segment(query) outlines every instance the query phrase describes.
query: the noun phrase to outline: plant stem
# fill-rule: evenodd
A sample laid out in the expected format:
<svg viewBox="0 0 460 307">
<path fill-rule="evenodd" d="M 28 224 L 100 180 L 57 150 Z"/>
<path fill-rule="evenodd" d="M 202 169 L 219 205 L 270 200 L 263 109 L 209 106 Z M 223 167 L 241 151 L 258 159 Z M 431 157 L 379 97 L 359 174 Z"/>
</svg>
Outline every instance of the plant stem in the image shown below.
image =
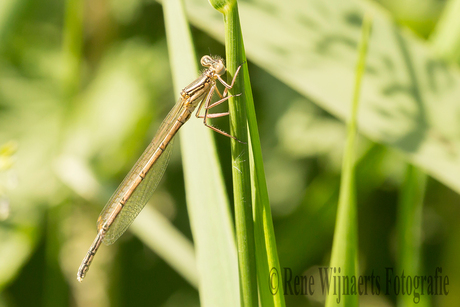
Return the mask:
<svg viewBox="0 0 460 307">
<path fill-rule="evenodd" d="M 249 159 L 249 147 L 247 134 L 246 97 L 243 84 L 247 73 L 247 65 L 243 65 L 243 70 L 238 77 L 230 94 L 244 93 L 239 97 L 229 98 L 229 106 L 231 129 L 230 127 L 231 134 L 246 144 L 232 140 L 232 165 L 235 218 L 241 293 L 242 307 L 258 306 L 258 297 L 255 254 L 253 217 L 252 212 L 252 204 L 251 183 Z M 229 73 L 229 79 L 233 76 L 238 66 L 246 61 L 244 54 L 244 48 L 242 44 L 242 35 L 239 22 L 238 9 L 236 4 L 229 6 L 227 11 L 224 15 L 226 39 L 226 47 L 227 69 Z"/>
</svg>

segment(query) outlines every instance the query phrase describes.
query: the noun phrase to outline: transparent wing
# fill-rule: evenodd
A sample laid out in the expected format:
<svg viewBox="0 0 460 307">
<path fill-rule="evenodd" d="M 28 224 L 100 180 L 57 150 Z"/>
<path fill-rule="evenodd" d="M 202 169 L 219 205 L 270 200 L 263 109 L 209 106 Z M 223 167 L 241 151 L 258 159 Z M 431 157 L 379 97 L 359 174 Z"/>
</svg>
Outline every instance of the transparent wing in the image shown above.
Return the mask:
<svg viewBox="0 0 460 307">
<path fill-rule="evenodd" d="M 139 185 L 135 189 L 112 224 L 109 228 L 104 238 L 104 243 L 108 245 L 114 243 L 126 230 L 131 224 L 146 204 L 151 197 L 163 175 L 171 154 L 172 142 L 170 142 L 164 151 L 153 165 Z M 111 215 L 125 194 L 133 184 L 146 163 L 153 155 L 161 143 L 170 131 L 182 109 L 183 103 L 179 100 L 164 120 L 152 141 L 112 196 L 102 211 L 98 219 L 97 227 L 98 232 Z"/>
<path fill-rule="evenodd" d="M 123 208 L 116 218 L 106 234 L 103 241 L 105 244 L 109 245 L 113 243 L 124 233 L 144 207 L 148 201 L 152 196 L 162 177 L 169 162 L 170 154 L 172 151 L 172 144 L 170 143 L 164 152 L 159 158 L 152 168 L 147 174 L 145 178 L 138 186 L 129 199 L 125 204 Z"/>
</svg>

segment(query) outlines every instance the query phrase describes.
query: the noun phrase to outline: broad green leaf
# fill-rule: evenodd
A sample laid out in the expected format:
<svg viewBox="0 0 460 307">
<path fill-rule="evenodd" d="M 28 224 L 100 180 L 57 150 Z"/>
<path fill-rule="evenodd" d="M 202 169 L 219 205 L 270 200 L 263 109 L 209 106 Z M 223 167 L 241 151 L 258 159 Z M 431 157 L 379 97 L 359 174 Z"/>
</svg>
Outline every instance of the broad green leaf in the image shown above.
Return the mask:
<svg viewBox="0 0 460 307">
<path fill-rule="evenodd" d="M 456 68 L 449 67 L 432 56 L 429 45 L 406 30 L 397 27 L 383 9 L 366 1 L 326 1 L 314 0 L 304 1 L 290 0 L 282 2 L 271 0 L 244 2 L 240 4 L 241 21 L 248 59 L 266 70 L 335 116 L 343 120 L 347 118 L 354 77 L 354 64 L 362 16 L 365 9 L 372 11 L 374 15 L 374 31 L 369 45 L 368 64 L 364 78 L 362 100 L 358 121 L 359 132 L 378 142 L 389 145 L 403 152 L 407 159 L 450 187 L 460 193 L 460 123 L 458 116 L 460 107 L 457 101 L 460 96 L 460 74 Z M 204 1 L 190 0 L 187 7 L 192 23 L 222 42 L 224 38 L 223 26 L 219 15 L 207 6 Z"/>
</svg>

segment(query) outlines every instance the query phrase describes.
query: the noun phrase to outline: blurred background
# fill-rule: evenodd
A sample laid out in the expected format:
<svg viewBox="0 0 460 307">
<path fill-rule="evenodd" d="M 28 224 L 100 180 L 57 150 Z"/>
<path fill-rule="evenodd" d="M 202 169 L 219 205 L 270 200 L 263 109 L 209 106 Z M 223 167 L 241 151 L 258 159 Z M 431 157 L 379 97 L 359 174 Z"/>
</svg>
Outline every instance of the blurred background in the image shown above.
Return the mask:
<svg viewBox="0 0 460 307">
<path fill-rule="evenodd" d="M 115 245 L 101 248 L 84 283 L 78 284 L 76 280 L 77 269 L 96 233 L 96 220 L 101 209 L 147 145 L 174 101 L 161 3 L 150 0 L 65 0 L 1 0 L 0 5 L 0 306 L 199 306 L 199 296 L 194 282 L 185 278 L 129 230 Z M 334 229 L 342 155 L 346 130 L 343 123 L 270 73 L 265 67 L 254 65 L 249 51 L 249 67 L 257 113 L 281 267 L 290 267 L 294 275 L 311 274 L 316 266 L 328 264 Z M 384 276 L 385 267 L 396 267 L 396 220 L 399 191 L 407 169 L 406 159 L 400 152 L 360 136 L 358 144 L 357 191 L 359 220 L 360 269 L 363 275 L 375 274 Z M 451 279 L 449 296 L 423 297 L 430 306 L 458 306 L 460 302 L 460 265 L 457 257 L 460 251 L 459 194 L 436 180 L 428 177 L 422 215 L 422 273 L 432 275 L 437 266 Z M 163 217 L 192 243 L 192 238 L 186 210 L 179 141 L 176 145 L 164 178 L 148 206 Z M 448 0 L 379 0 L 372 5 L 382 6 L 388 18 L 428 43 Z M 191 28 L 197 55 L 225 55 L 224 46 L 206 31 L 191 24 Z M 231 196 L 231 173 L 229 139 L 215 135 L 228 191 Z M 396 306 L 396 296 L 391 295 L 361 298 L 361 306 Z M 321 297 L 286 296 L 287 306 L 321 306 Z M 215 124 L 228 132 L 228 121 L 219 119 Z M 315 1 L 305 1 L 306 7 Z"/>
</svg>

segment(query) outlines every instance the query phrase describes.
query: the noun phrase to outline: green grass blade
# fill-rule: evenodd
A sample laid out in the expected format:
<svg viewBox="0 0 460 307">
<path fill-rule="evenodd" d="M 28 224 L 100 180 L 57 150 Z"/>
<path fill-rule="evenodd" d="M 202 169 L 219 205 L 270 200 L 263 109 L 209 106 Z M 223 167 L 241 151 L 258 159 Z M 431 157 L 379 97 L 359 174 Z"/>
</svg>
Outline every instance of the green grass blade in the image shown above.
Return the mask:
<svg viewBox="0 0 460 307">
<path fill-rule="evenodd" d="M 420 271 L 421 240 L 422 230 L 422 220 L 423 202 L 427 176 L 415 166 L 409 165 L 407 169 L 405 181 L 401 189 L 398 207 L 397 225 L 398 233 L 398 263 L 397 270 L 393 273 L 400 275 L 404 271 L 405 276 L 421 276 L 423 272 Z M 397 298 L 398 302 L 398 306 L 414 306 L 414 297 L 409 295 L 399 295 Z M 429 298 L 427 297 L 420 300 L 416 306 L 429 306 Z"/>
<path fill-rule="evenodd" d="M 232 171 L 237 247 L 238 253 L 239 275 L 241 295 L 241 305 L 247 307 L 258 306 L 258 298 L 256 268 L 252 206 L 251 181 L 249 159 L 249 149 L 247 133 L 246 114 L 247 92 L 249 87 L 245 86 L 249 81 L 247 73 L 247 65 L 243 65 L 240 73 L 230 93 L 232 95 L 243 93 L 240 97 L 229 98 L 230 126 L 230 133 L 246 145 L 232 139 Z M 236 1 L 219 1 L 215 3 L 211 1 L 212 5 L 224 14 L 227 68 L 228 74 L 228 81 L 232 78 L 238 66 L 245 62 L 244 47 L 242 43 L 241 32 Z"/>
<path fill-rule="evenodd" d="M 4 0 L 0 2 L 0 51 L 3 49 L 8 39 L 10 34 L 14 27 L 16 22 L 20 19 L 18 17 L 23 7 L 27 4 L 27 0 Z"/>
<path fill-rule="evenodd" d="M 134 234 L 168 263 L 194 287 L 198 289 L 199 283 L 198 274 L 196 266 L 196 259 L 194 249 L 192 243 L 159 212 L 147 205 L 132 225 L 130 229 Z"/>
<path fill-rule="evenodd" d="M 460 59 L 460 18 L 458 18 L 460 11 L 460 0 L 449 0 L 447 3 L 433 33 L 430 38 L 434 50 L 439 56 L 448 61 L 453 62 L 458 62 Z"/>
<path fill-rule="evenodd" d="M 201 306 L 239 306 L 239 293 L 237 269 L 237 261 L 232 221 L 229 209 L 229 205 L 212 136 L 210 130 L 203 126 L 200 120 L 192 118 L 180 132 L 187 201 L 197 260 L 197 265 L 200 277 L 199 286 Z M 163 1 L 164 6 L 165 20 L 176 94 L 177 99 L 181 89 L 197 77 L 198 71 L 189 30 L 181 0 L 171 1 Z"/>
<path fill-rule="evenodd" d="M 238 249 L 246 253 L 240 257 L 240 270 L 242 282 L 244 301 L 245 306 L 255 305 L 257 293 L 254 289 L 253 264 L 254 259 L 250 250 L 252 242 L 249 242 L 251 227 L 253 227 L 255 244 L 255 252 L 260 303 L 264 306 L 285 306 L 283 293 L 279 288 L 282 283 L 280 273 L 280 269 L 266 183 L 260 142 L 249 75 L 245 65 L 242 70 L 232 93 L 234 94 L 242 92 L 242 96 L 229 101 L 232 127 L 232 133 L 240 139 L 245 141 L 248 129 L 250 138 L 248 153 L 240 143 L 233 142 L 232 152 L 233 160 L 233 177 L 235 189 L 235 205 L 237 224 L 237 235 L 239 242 L 244 242 Z M 230 72 L 234 72 L 239 64 L 244 63 L 246 59 L 239 18 L 237 2 L 211 1 L 212 6 L 224 14 L 225 28 L 225 37 L 227 57 L 227 67 Z M 248 202 L 240 202 L 246 199 L 251 190 L 253 207 L 251 212 Z M 248 160 L 250 169 L 250 182 L 244 172 L 248 170 Z M 253 214 L 254 226 L 248 218 Z M 242 221 L 240 226 L 241 232 L 238 231 L 238 220 Z"/>
<path fill-rule="evenodd" d="M 371 27 L 371 19 L 367 14 L 363 20 L 362 31 L 362 35 L 359 50 L 359 55 L 357 67 L 350 122 L 348 124 L 347 140 L 342 167 L 342 174 L 339 199 L 334 237 L 330 265 L 331 268 L 337 268 L 337 274 L 331 272 L 332 276 L 346 276 L 350 279 L 357 274 L 358 245 L 357 224 L 357 213 L 354 186 L 354 154 L 355 140 L 357 128 L 357 117 L 358 105 L 361 88 L 361 81 L 365 71 L 367 49 Z M 326 300 L 326 307 L 338 306 L 358 306 L 358 298 L 357 294 L 342 296 L 340 289 L 337 296 L 332 289 L 329 293 Z"/>
<path fill-rule="evenodd" d="M 83 43 L 83 21 L 84 1 L 80 0 L 66 0 L 65 22 L 63 40 L 63 61 L 62 66 L 64 71 L 62 72 L 63 92 L 65 99 L 69 96 L 74 95 L 78 92 L 80 81 L 80 67 Z"/>
</svg>

